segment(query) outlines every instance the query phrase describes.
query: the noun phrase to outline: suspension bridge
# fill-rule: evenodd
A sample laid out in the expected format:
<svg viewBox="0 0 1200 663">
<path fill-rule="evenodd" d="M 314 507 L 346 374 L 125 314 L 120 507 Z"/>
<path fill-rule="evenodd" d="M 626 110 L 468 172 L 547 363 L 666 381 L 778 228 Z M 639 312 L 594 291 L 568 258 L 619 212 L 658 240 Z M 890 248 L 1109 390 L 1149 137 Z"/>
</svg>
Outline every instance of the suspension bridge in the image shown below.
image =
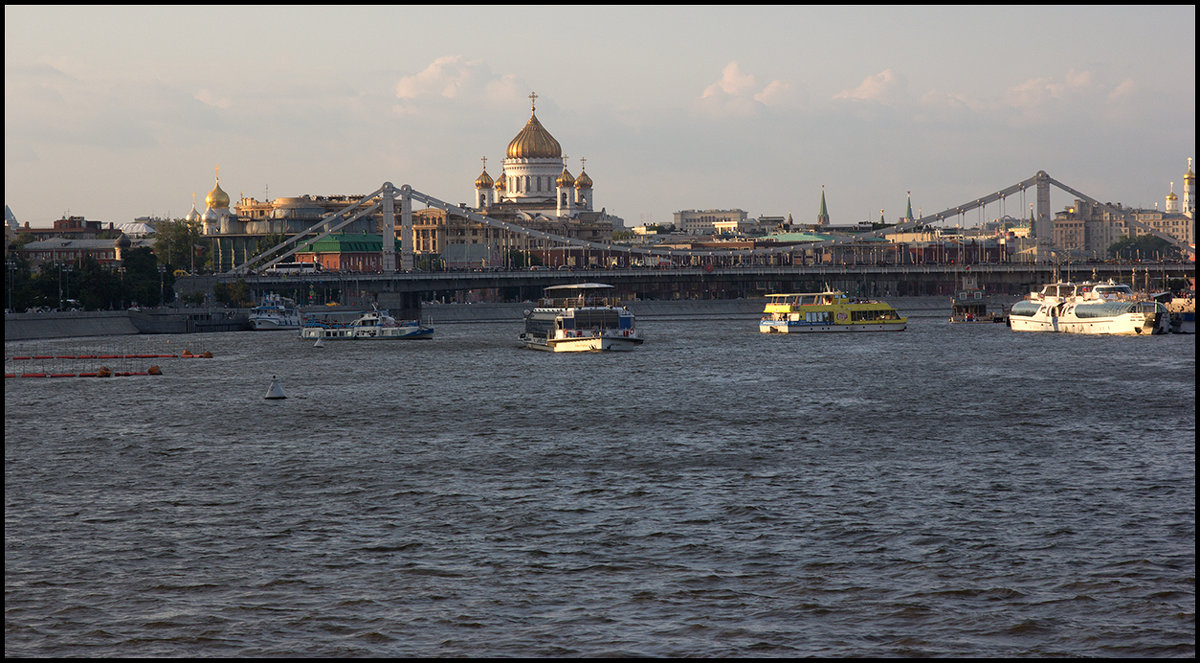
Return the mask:
<svg viewBox="0 0 1200 663">
<path fill-rule="evenodd" d="M 399 217 L 401 250 L 398 264 L 394 243 L 382 241 L 380 264 L 382 273 L 413 272 L 414 265 L 412 204 L 414 200 L 509 234 L 560 246 L 641 256 L 684 257 L 741 257 L 793 253 L 799 249 L 795 246 L 713 249 L 692 249 L 649 247 L 590 241 L 542 231 L 491 217 L 461 205 L 454 205 L 405 185 L 398 187 L 386 181 L 382 186 L 341 210 L 326 215 L 311 225 L 231 269 L 226 276 L 244 275 L 268 269 L 292 257 L 305 243 L 318 241 L 369 215 L 380 213 L 381 225 Z M 943 223 L 992 204 L 999 204 L 1002 210 L 1006 202 L 1016 197 L 1024 199 L 1028 191 L 1034 194 L 1032 231 L 1039 249 L 1036 253 L 1039 261 L 1047 262 L 1052 231 L 1050 190 L 1052 186 L 1108 212 L 1115 218 L 1121 219 L 1130 227 L 1161 238 L 1194 257 L 1195 247 L 1139 221 L 1133 212 L 1100 201 L 1058 181 L 1044 171 L 1040 171 L 1030 178 L 951 208 L 876 230 L 804 244 L 802 250 L 819 250 Z M 389 229 L 384 227 L 379 229 L 385 238 Z"/>
</svg>

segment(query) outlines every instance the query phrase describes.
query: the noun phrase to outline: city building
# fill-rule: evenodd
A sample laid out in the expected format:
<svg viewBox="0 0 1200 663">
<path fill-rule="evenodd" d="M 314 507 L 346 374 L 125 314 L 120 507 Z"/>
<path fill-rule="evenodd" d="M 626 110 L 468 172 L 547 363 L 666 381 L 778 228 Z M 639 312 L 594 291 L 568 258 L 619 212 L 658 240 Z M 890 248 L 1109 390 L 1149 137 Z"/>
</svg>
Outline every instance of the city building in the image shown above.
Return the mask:
<svg viewBox="0 0 1200 663">
<path fill-rule="evenodd" d="M 1123 215 L 1101 206 L 1076 199 L 1074 204 L 1055 214 L 1053 221 L 1053 245 L 1055 249 L 1077 252 L 1084 255 L 1105 256 L 1110 246 L 1131 234 L 1140 235 L 1147 232 L 1128 223 Z M 1132 214 L 1136 221 L 1183 243 L 1195 245 L 1195 230 L 1194 195 L 1195 177 L 1190 158 L 1184 178 L 1184 195 L 1182 207 L 1171 183 L 1162 210 L 1126 208 L 1119 203 L 1108 204 L 1119 211 Z"/>
<path fill-rule="evenodd" d="M 754 224 L 749 221 L 747 212 L 740 209 L 733 209 L 721 210 L 712 209 L 708 210 L 686 210 L 674 212 L 674 222 L 675 228 L 689 235 L 706 235 L 726 233 L 735 234 L 752 228 Z"/>
</svg>

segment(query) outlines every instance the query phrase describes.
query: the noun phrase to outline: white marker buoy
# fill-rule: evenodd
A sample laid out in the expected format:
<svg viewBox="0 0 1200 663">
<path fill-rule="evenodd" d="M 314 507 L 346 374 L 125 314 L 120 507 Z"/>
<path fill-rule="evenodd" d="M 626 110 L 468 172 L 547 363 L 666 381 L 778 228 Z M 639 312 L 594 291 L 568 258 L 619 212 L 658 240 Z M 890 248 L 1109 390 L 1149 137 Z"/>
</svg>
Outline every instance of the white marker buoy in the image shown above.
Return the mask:
<svg viewBox="0 0 1200 663">
<path fill-rule="evenodd" d="M 273 376 L 271 385 L 268 390 L 265 396 L 266 399 L 284 399 L 286 397 L 277 379 Z"/>
<path fill-rule="evenodd" d="M 315 342 L 313 347 L 318 348 L 322 348 L 324 347 L 323 340 L 319 338 Z"/>
</svg>

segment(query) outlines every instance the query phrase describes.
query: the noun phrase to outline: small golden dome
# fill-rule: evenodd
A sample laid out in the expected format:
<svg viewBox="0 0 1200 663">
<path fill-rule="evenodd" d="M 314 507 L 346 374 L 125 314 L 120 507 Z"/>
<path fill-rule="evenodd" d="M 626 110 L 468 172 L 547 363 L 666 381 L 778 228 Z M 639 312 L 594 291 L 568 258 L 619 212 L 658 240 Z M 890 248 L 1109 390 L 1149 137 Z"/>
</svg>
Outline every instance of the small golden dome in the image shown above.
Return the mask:
<svg viewBox="0 0 1200 663">
<path fill-rule="evenodd" d="M 575 181 L 575 188 L 582 189 L 590 188 L 594 185 L 592 179 L 587 175 L 585 171 L 581 171 L 580 176 Z"/>
<path fill-rule="evenodd" d="M 556 180 L 556 184 L 560 187 L 569 187 L 573 185 L 575 181 L 573 177 L 565 167 Z"/>
<path fill-rule="evenodd" d="M 487 173 L 485 169 L 475 181 L 476 189 L 483 189 L 492 187 L 494 185 L 494 181 Z"/>
<path fill-rule="evenodd" d="M 504 190 L 506 177 L 503 170 L 500 175 L 495 182 L 494 187 L 497 192 Z"/>
<path fill-rule="evenodd" d="M 507 157 L 512 158 L 551 158 L 560 159 L 562 155 L 561 147 L 559 143 L 541 124 L 532 112 L 531 117 L 525 126 L 509 144 L 507 148 Z"/>
<path fill-rule="evenodd" d="M 206 203 L 207 207 L 212 209 L 225 208 L 229 207 L 230 200 L 229 195 L 220 188 L 219 183 L 219 178 L 218 176 L 215 186 L 206 196 Z"/>
</svg>

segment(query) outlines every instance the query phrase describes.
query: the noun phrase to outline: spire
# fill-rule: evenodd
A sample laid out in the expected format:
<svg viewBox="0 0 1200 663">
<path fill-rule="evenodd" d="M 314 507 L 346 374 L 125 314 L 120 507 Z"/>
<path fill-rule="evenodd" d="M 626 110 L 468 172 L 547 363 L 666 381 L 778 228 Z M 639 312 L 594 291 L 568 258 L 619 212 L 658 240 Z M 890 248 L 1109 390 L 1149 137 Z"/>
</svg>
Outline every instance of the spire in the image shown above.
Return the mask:
<svg viewBox="0 0 1200 663">
<path fill-rule="evenodd" d="M 910 221 L 914 220 L 911 204 L 911 193 L 909 190 L 908 197 L 907 208 L 905 220 Z"/>
<path fill-rule="evenodd" d="M 824 190 L 824 185 L 822 185 L 820 208 L 817 220 L 817 224 L 824 227 L 829 225 L 829 216 L 827 210 L 826 200 Z"/>
</svg>

